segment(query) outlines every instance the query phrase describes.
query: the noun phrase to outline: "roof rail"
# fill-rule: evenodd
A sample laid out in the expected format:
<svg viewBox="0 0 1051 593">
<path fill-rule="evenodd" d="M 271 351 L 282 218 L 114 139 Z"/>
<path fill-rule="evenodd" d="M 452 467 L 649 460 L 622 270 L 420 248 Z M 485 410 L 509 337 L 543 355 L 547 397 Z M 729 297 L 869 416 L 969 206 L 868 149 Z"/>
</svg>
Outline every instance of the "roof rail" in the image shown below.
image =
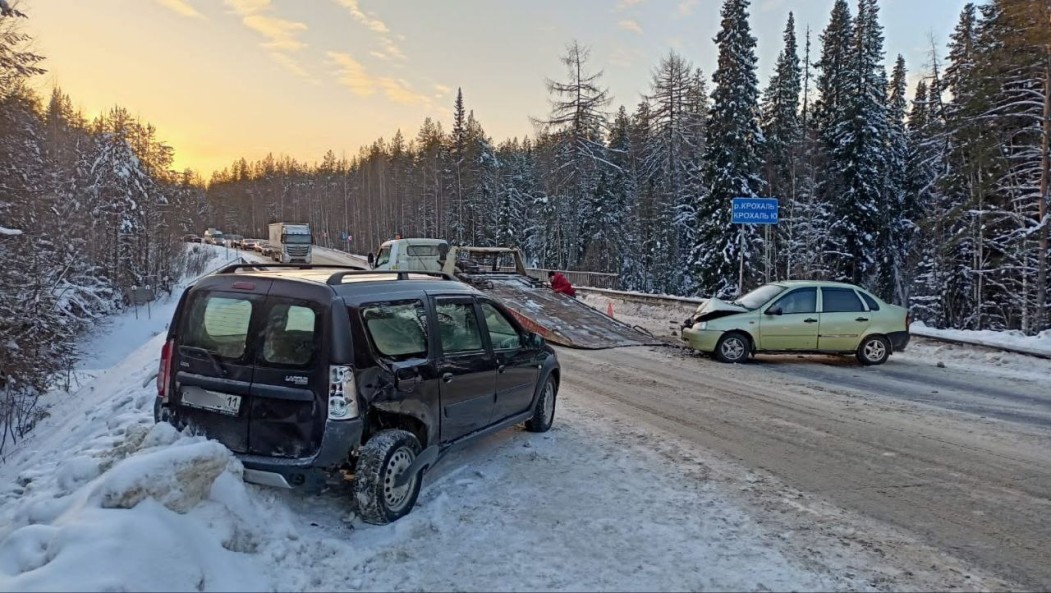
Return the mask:
<svg viewBox="0 0 1051 593">
<path fill-rule="evenodd" d="M 404 270 L 400 271 L 355 270 L 351 271 L 341 271 L 334 274 L 328 278 L 327 284 L 332 285 L 337 285 L 342 284 L 345 277 L 352 276 L 379 275 L 386 275 L 395 276 L 395 280 L 408 280 L 410 275 L 424 275 L 451 281 L 455 281 L 457 279 L 451 275 L 444 272 Z"/>
<path fill-rule="evenodd" d="M 360 266 L 328 264 L 289 264 L 267 263 L 245 263 L 241 264 L 233 264 L 216 271 L 215 274 L 233 273 L 241 269 L 263 269 L 268 268 L 291 269 L 301 269 L 305 270 L 318 269 L 343 269 L 357 271 L 367 271 L 367 269 Z"/>
</svg>

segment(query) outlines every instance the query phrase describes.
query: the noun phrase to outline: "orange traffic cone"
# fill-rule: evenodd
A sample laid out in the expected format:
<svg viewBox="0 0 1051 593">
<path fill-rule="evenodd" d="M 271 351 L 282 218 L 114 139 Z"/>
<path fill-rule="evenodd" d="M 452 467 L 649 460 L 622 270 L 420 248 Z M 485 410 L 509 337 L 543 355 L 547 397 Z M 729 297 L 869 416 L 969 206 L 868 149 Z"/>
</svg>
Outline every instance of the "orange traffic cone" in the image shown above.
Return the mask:
<svg viewBox="0 0 1051 593">
<path fill-rule="evenodd" d="M 612 318 L 614 317 L 614 311 L 613 307 L 612 302 L 608 303 L 607 311 L 607 315 Z"/>
</svg>

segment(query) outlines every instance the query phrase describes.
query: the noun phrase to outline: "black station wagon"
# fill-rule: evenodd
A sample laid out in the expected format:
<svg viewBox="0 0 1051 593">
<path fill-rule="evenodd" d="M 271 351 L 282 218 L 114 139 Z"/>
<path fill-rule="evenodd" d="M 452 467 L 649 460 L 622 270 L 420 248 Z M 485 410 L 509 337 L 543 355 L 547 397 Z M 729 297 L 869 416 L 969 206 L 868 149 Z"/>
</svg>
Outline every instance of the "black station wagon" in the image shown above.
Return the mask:
<svg viewBox="0 0 1051 593">
<path fill-rule="evenodd" d="M 154 418 L 202 433 L 228 446 L 243 462 L 245 481 L 272 486 L 318 491 L 333 477 L 351 477 L 359 516 L 369 523 L 386 524 L 410 512 L 418 497 L 423 472 L 453 445 L 523 422 L 529 431 L 547 432 L 553 421 L 561 370 L 554 350 L 537 335 L 526 331 L 501 304 L 469 286 L 438 273 L 380 272 L 330 266 L 237 264 L 202 279 L 184 292 L 174 315 L 161 356 Z"/>
</svg>

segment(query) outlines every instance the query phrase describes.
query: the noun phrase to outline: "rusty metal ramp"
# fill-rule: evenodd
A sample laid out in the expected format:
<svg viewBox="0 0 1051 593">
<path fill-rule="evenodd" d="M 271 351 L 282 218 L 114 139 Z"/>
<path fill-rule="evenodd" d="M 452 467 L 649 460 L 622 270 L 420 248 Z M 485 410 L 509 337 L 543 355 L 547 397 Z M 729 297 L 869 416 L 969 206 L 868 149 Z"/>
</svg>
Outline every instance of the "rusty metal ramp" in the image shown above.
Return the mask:
<svg viewBox="0 0 1051 593">
<path fill-rule="evenodd" d="M 573 298 L 554 292 L 543 283 L 529 277 L 513 273 L 505 274 L 460 275 L 460 279 L 473 285 L 480 290 L 495 297 L 508 307 L 524 327 L 541 335 L 549 342 L 569 347 L 585 349 L 600 349 L 629 346 L 659 345 L 664 343 L 647 333 L 608 316 L 604 313 Z"/>
</svg>

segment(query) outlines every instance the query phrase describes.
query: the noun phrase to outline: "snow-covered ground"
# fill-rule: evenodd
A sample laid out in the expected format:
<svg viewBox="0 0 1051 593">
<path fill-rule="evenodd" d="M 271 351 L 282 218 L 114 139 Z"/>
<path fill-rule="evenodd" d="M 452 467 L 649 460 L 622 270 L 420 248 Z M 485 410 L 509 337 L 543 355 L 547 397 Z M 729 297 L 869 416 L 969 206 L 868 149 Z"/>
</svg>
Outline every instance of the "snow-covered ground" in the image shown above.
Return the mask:
<svg viewBox="0 0 1051 593">
<path fill-rule="evenodd" d="M 786 550 L 779 534 L 768 532 L 717 486 L 706 481 L 703 460 L 663 454 L 640 435 L 568 398 L 561 402 L 555 429 L 541 436 L 513 428 L 450 454 L 429 474 L 417 508 L 405 519 L 386 527 L 365 526 L 354 516 L 349 496 L 338 491 L 312 498 L 243 483 L 240 463 L 223 445 L 152 423 L 153 375 L 172 307 L 158 304 L 150 319 L 128 312 L 92 337 L 89 365 L 98 368 L 123 357 L 62 403 L 0 464 L 0 590 L 243 590 L 791 590 L 869 589 L 869 583 L 834 569 L 802 563 Z"/>
<path fill-rule="evenodd" d="M 1017 330 L 1005 331 L 981 330 L 959 330 L 930 328 L 921 322 L 914 322 L 910 327 L 913 334 L 922 336 L 939 337 L 960 340 L 992 347 L 1003 347 L 1039 353 L 1051 357 L 1051 330 L 1046 330 L 1034 336 L 1028 336 Z"/>
</svg>

